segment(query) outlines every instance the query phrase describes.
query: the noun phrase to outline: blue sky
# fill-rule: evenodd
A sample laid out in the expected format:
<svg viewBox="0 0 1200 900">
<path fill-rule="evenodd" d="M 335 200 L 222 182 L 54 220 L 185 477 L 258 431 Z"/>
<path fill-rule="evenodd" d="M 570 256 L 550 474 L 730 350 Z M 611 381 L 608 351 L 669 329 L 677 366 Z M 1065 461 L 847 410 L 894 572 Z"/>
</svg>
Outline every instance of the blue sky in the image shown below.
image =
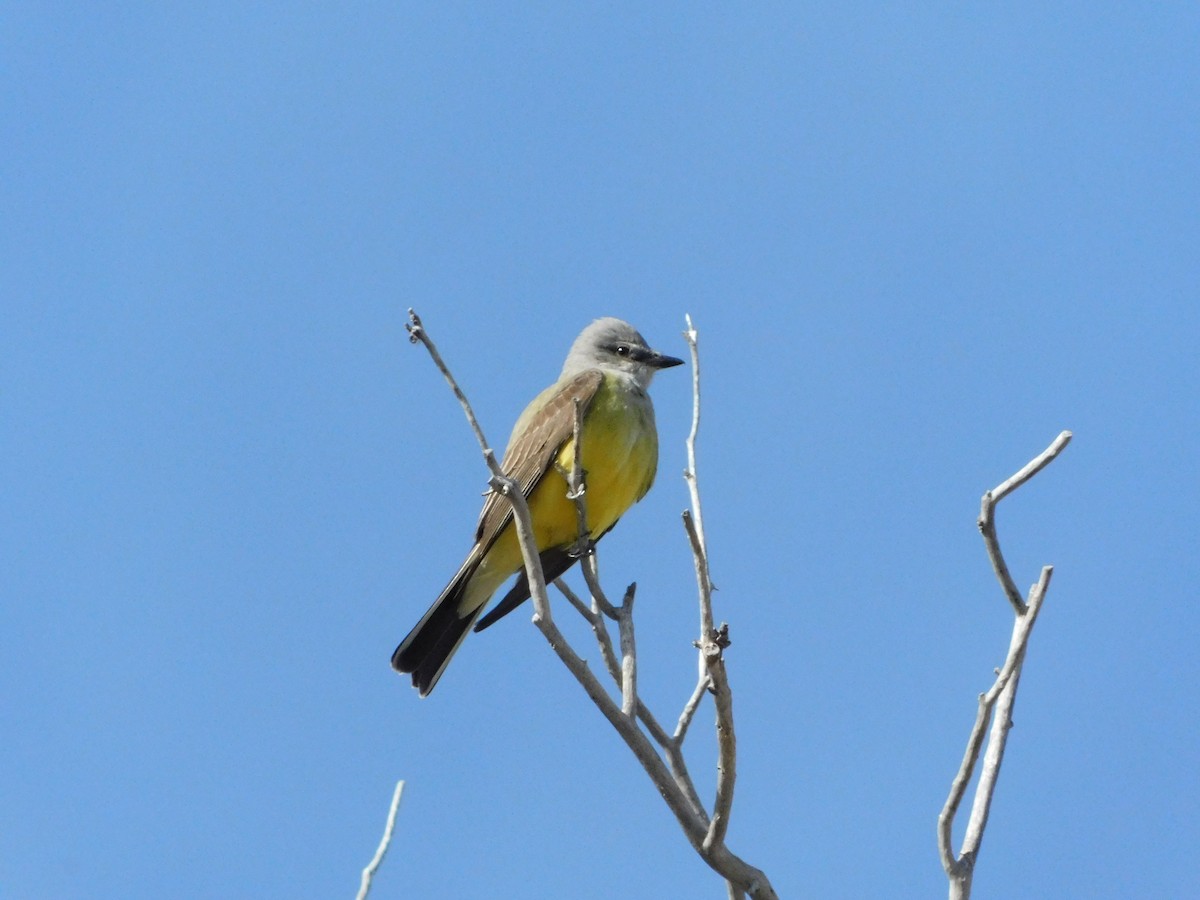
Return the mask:
<svg viewBox="0 0 1200 900">
<path fill-rule="evenodd" d="M 1007 757 L 975 881 L 975 897 L 1182 897 L 1200 895 L 1196 587 L 1200 181 L 1200 14 L 1194 5 L 761 4 L 756 6 L 222 5 L 9 5 L 0 8 L 0 434 L 0 894 L 11 899 L 351 896 L 378 839 L 395 779 L 409 782 L 394 842 L 373 897 L 723 897 L 634 763 L 521 613 L 467 643 L 432 698 L 420 702 L 388 656 L 466 554 L 486 476 L 460 412 L 423 352 L 405 343 L 404 309 L 416 307 L 499 445 L 527 399 L 554 378 L 573 335 L 599 314 L 627 317 L 661 350 L 684 356 L 683 314 L 700 328 L 706 392 L 699 461 L 720 619 L 729 621 L 741 771 L 729 843 L 789 897 L 943 896 L 933 830 L 981 692 L 1002 660 L 1012 622 L 974 526 L 980 496 L 1069 428 L 1076 439 L 1057 462 L 998 509 L 999 531 L 1018 585 L 1052 562 L 1056 576 L 1029 651 Z M 612 593 L 637 579 L 642 695 L 671 720 L 693 687 L 696 614 L 690 558 L 678 519 L 690 401 L 687 373 L 671 369 L 654 383 L 663 451 L 657 487 L 601 544 L 600 569 Z M 689 740 L 702 794 L 712 793 L 711 711 L 704 709 Z M 591 659 L 584 628 L 560 615 Z"/>
</svg>

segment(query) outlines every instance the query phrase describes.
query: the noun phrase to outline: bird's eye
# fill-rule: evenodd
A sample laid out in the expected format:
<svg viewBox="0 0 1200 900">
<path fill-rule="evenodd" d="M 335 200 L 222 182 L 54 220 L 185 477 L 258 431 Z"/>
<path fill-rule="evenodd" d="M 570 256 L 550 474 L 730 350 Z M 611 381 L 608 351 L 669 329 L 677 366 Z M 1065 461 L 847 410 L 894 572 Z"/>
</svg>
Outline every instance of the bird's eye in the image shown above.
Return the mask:
<svg viewBox="0 0 1200 900">
<path fill-rule="evenodd" d="M 628 356 L 630 352 L 630 346 L 623 344 L 618 344 L 614 349 L 617 354 L 621 356 Z"/>
</svg>

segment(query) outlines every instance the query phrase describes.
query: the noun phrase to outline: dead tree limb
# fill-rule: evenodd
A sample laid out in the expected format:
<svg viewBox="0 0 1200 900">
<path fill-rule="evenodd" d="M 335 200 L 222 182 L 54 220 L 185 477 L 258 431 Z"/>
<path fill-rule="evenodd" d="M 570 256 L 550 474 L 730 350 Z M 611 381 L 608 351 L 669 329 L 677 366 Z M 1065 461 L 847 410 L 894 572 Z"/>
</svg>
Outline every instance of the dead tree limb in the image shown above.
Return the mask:
<svg viewBox="0 0 1200 900">
<path fill-rule="evenodd" d="M 1012 726 L 1012 712 L 1028 643 L 1048 589 L 1053 570 L 1053 566 L 1044 566 L 1037 582 L 1024 599 L 1017 589 L 1002 554 L 995 526 L 995 508 L 999 501 L 1028 481 L 1058 456 L 1072 438 L 1071 432 L 1063 431 L 1045 450 L 1003 483 L 983 495 L 978 525 L 995 574 L 1016 616 L 1007 655 L 992 686 L 979 697 L 976 715 L 961 765 L 953 780 L 949 794 L 938 819 L 937 838 L 940 858 L 949 881 L 949 900 L 969 900 L 973 875 L 1004 755 L 1008 733 Z M 955 854 L 952 841 L 953 823 L 984 747 L 985 732 L 988 732 L 982 767 L 961 849 Z"/>
</svg>

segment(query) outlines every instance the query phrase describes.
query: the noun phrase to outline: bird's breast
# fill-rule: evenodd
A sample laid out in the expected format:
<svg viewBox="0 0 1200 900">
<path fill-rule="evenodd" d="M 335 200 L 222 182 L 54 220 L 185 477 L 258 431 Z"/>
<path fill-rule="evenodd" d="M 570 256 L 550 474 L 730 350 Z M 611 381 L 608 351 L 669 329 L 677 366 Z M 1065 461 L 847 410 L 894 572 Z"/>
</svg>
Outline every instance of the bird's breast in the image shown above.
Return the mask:
<svg viewBox="0 0 1200 900">
<path fill-rule="evenodd" d="M 586 475 L 586 499 L 589 529 L 594 535 L 607 531 L 627 509 L 644 496 L 653 482 L 657 466 L 658 444 L 653 409 L 648 397 L 640 388 L 625 385 L 610 375 L 595 395 L 584 419 L 581 437 L 582 449 L 581 459 Z M 563 472 L 569 472 L 574 460 L 574 440 L 565 443 L 556 461 Z"/>
</svg>

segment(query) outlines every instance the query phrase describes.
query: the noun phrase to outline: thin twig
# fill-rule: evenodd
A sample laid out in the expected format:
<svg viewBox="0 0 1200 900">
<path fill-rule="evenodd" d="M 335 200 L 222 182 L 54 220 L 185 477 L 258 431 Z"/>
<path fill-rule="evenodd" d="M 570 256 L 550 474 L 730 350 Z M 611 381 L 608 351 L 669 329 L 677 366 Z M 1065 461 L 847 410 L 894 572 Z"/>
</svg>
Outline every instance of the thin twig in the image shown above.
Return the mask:
<svg viewBox="0 0 1200 900">
<path fill-rule="evenodd" d="M 701 635 L 698 643 L 700 672 L 708 674 L 714 699 L 718 745 L 717 788 L 713 808 L 703 845 L 706 850 L 723 845 L 731 814 L 736 780 L 736 737 L 734 729 L 732 696 L 725 669 L 723 651 L 728 645 L 728 627 L 723 624 L 720 630 L 713 628 L 712 589 L 708 552 L 704 532 L 696 462 L 696 449 L 700 420 L 700 381 L 698 333 L 687 315 L 685 334 L 693 364 L 693 418 L 687 441 L 688 466 L 684 474 L 691 497 L 691 511 L 683 514 L 685 528 L 693 554 L 699 598 L 701 626 Z"/>
<path fill-rule="evenodd" d="M 636 692 L 636 648 L 632 615 L 633 594 L 637 584 L 630 584 L 621 608 L 614 607 L 608 600 L 599 582 L 598 559 L 594 545 L 587 544 L 580 565 L 594 605 L 590 608 L 560 579 L 554 583 L 591 627 L 607 670 L 622 694 L 622 712 L 628 717 L 635 714 L 665 754 L 674 782 L 685 797 L 693 812 L 707 822 L 707 815 L 689 773 L 681 748 L 681 742 L 668 735 Z M 586 532 L 586 495 L 585 472 L 582 466 L 582 411 L 577 401 L 573 426 L 574 450 L 572 469 L 569 475 L 569 497 L 575 502 L 580 533 Z M 604 618 L 617 620 L 622 648 L 622 660 L 619 666 Z"/>
<path fill-rule="evenodd" d="M 405 784 L 402 779 L 396 784 L 387 817 L 384 833 L 372 859 L 362 872 L 360 887 L 356 900 L 366 900 L 372 885 L 373 878 L 380 866 L 390 845 L 393 836 L 398 810 Z"/>
<path fill-rule="evenodd" d="M 540 617 L 536 623 L 551 646 L 601 712 L 619 734 L 647 772 L 684 831 L 685 835 L 704 861 L 725 878 L 736 883 L 757 900 L 779 900 L 763 873 L 732 854 L 722 843 L 706 847 L 707 826 L 684 792 L 679 787 L 647 738 L 630 718 L 626 717 L 600 684 L 586 664 L 574 651 L 553 622 Z"/>
<path fill-rule="evenodd" d="M 697 477 L 696 452 L 696 444 L 700 422 L 701 404 L 700 364 L 698 348 L 698 331 L 694 328 L 690 315 L 685 315 L 686 330 L 684 336 L 688 344 L 691 358 L 692 369 L 693 406 L 691 428 L 686 440 L 687 466 L 684 476 L 690 491 L 692 508 L 695 512 L 697 532 L 702 546 L 706 547 L 705 536 L 701 512 Z"/>
<path fill-rule="evenodd" d="M 682 745 L 689 727 L 706 693 L 711 688 L 711 678 L 706 670 L 699 678 L 695 687 L 684 707 L 679 717 L 673 739 L 677 744 Z"/>
<path fill-rule="evenodd" d="M 702 628 L 701 635 L 707 635 L 713 631 L 712 593 L 713 587 L 707 572 L 707 554 L 692 511 L 684 510 L 681 515 L 692 552 L 698 589 Z"/>
<path fill-rule="evenodd" d="M 485 457 L 492 453 L 469 402 L 445 363 L 433 342 L 424 328 L 420 318 L 411 307 L 408 311 L 409 319 L 406 328 L 411 343 L 423 343 L 435 364 L 449 385 L 462 408 Z"/>
<path fill-rule="evenodd" d="M 594 544 L 591 540 L 586 508 L 586 471 L 582 465 L 582 405 L 577 397 L 574 403 L 573 439 L 573 457 L 571 470 L 568 474 L 568 498 L 575 503 L 578 527 L 578 539 L 575 552 L 580 557 L 580 566 L 594 603 L 605 615 L 614 620 L 618 618 L 617 609 L 608 600 L 599 582 L 598 561 Z"/>
<path fill-rule="evenodd" d="M 583 448 L 583 410 L 581 401 L 576 397 L 573 412 L 573 456 L 567 498 L 574 501 L 577 518 L 577 552 L 581 558 L 581 565 L 592 596 L 594 615 L 588 616 L 606 662 L 622 693 L 622 712 L 631 719 L 637 712 L 635 642 L 633 629 L 632 608 L 636 584 L 630 585 L 621 608 L 615 610 L 600 589 L 595 544 L 591 541 L 587 515 L 585 471 L 582 464 Z M 614 673 L 611 642 L 601 612 L 618 621 L 622 658 L 619 672 Z"/>
<path fill-rule="evenodd" d="M 535 622 L 555 652 L 575 677 L 601 712 L 607 718 L 641 763 L 656 785 L 692 843 L 696 846 L 702 839 L 706 825 L 695 813 L 648 740 L 633 720 L 623 714 L 584 661 L 575 652 L 550 617 L 535 616 Z"/>
<path fill-rule="evenodd" d="M 596 610 L 610 619 L 615 621 L 619 619 L 619 609 L 609 601 L 599 581 L 598 558 L 594 548 L 580 560 L 580 565 L 584 578 L 585 583 L 593 600 Z"/>
<path fill-rule="evenodd" d="M 994 503 L 997 503 L 1009 494 L 1027 482 L 1056 458 L 1069 443 L 1073 436 L 1072 432 L 1068 430 L 1063 430 L 1046 449 L 1003 483 L 991 491 Z"/>
<path fill-rule="evenodd" d="M 619 689 L 622 682 L 621 669 L 603 615 L 598 608 L 589 608 L 561 578 L 555 580 L 554 584 L 576 610 L 589 624 L 597 641 L 605 667 Z"/>
<path fill-rule="evenodd" d="M 721 844 L 728 827 L 736 779 L 736 737 L 733 721 L 732 695 L 725 671 L 723 651 L 729 644 L 728 626 L 723 624 L 720 629 L 711 628 L 703 634 L 697 643 L 701 668 L 701 679 L 707 678 L 714 700 L 718 744 L 717 785 L 716 797 L 705 843 L 710 847 Z M 685 510 L 683 520 L 692 550 L 702 610 L 702 620 L 706 616 L 711 622 L 711 581 L 707 578 L 705 554 L 692 517 Z"/>
<path fill-rule="evenodd" d="M 722 845 L 728 828 L 733 804 L 736 779 L 736 737 L 733 725 L 732 693 L 729 685 L 721 652 L 727 644 L 727 630 L 724 625 L 719 632 L 715 632 L 711 645 L 704 650 L 709 659 L 709 670 L 712 680 L 718 744 L 718 761 L 716 794 L 708 832 L 705 839 L 705 847 Z"/>
<path fill-rule="evenodd" d="M 528 506 L 516 482 L 505 476 L 483 434 L 469 402 L 445 364 L 415 311 L 410 308 L 407 329 L 412 343 L 422 343 L 450 386 L 463 409 L 480 446 L 491 475 L 489 482 L 491 489 L 505 496 L 510 502 L 513 512 L 513 523 L 517 532 L 537 617 L 550 617 L 550 612 L 544 577 L 536 547 Z"/>
<path fill-rule="evenodd" d="M 666 732 L 640 697 L 637 701 L 637 716 L 651 737 L 664 751 L 676 782 L 688 795 L 696 811 L 707 820 L 707 816 L 697 796 L 680 749 L 682 737 L 670 735 Z M 620 687 L 622 683 L 621 667 L 616 658 L 615 652 L 601 613 L 588 607 L 562 579 L 556 579 L 554 584 L 574 608 L 592 627 L 607 669 L 615 684 Z M 693 708 L 687 720 L 695 713 Z M 694 704 L 699 705 L 699 697 Z"/>
<path fill-rule="evenodd" d="M 590 539 L 586 506 L 586 493 L 585 474 L 582 464 L 582 425 L 583 419 L 581 398 L 575 397 L 573 404 L 573 454 L 572 467 L 568 477 L 569 489 L 566 497 L 573 501 L 576 510 L 578 540 L 576 552 L 581 558 L 594 553 L 594 547 Z"/>
<path fill-rule="evenodd" d="M 688 314 L 685 318 L 687 329 L 684 334 L 689 347 L 692 362 L 693 412 L 691 427 L 686 441 L 687 461 L 684 477 L 689 489 L 695 536 L 689 531 L 689 538 L 696 561 L 700 583 L 700 635 L 706 635 L 713 630 L 713 619 L 711 602 L 712 584 L 710 578 L 696 463 L 696 448 L 700 419 L 700 376 L 698 344 L 698 333 L 693 326 L 691 318 Z"/>
<path fill-rule="evenodd" d="M 637 690 L 637 671 L 636 646 L 633 619 L 633 607 L 637 583 L 631 583 L 626 592 L 622 605 L 619 609 L 618 625 L 622 658 L 621 670 L 622 712 L 628 717 L 633 717 L 636 713 L 638 701 Z"/>
<path fill-rule="evenodd" d="M 1009 494 L 1028 481 L 1058 456 L 1071 440 L 1073 434 L 1069 431 L 1063 431 L 1044 451 L 999 486 L 985 493 L 982 498 L 980 514 L 977 523 L 983 537 L 988 555 L 996 575 L 1010 603 L 1018 615 L 1024 612 L 1025 604 L 1004 560 L 996 530 L 994 514 L 996 505 Z"/>
<path fill-rule="evenodd" d="M 592 611 L 579 597 L 562 578 L 557 578 L 552 583 L 584 619 L 593 624 L 595 617 Z"/>
<path fill-rule="evenodd" d="M 611 652 L 611 643 L 604 623 L 597 613 L 601 612 L 618 621 L 622 658 L 617 682 L 622 694 L 622 712 L 630 719 L 636 716 L 638 701 L 636 690 L 636 646 L 632 614 L 636 583 L 629 585 L 621 608 L 614 608 L 608 601 L 600 587 L 595 547 L 590 537 L 586 507 L 586 494 L 585 471 L 582 464 L 583 411 L 581 402 L 577 397 L 574 402 L 573 433 L 573 458 L 567 497 L 574 501 L 577 515 L 578 539 L 578 550 L 585 579 L 589 587 L 597 615 L 589 618 L 602 650 Z"/>
<path fill-rule="evenodd" d="M 1052 566 L 1045 566 L 1037 584 L 1031 589 L 1027 612 L 1019 621 L 1015 628 L 1008 657 L 997 681 L 987 695 L 987 700 L 993 705 L 992 724 L 978 784 L 960 855 L 975 859 L 985 830 L 1005 749 L 1007 737 L 1012 725 L 1012 711 L 1030 634 L 1040 611 L 1053 571 Z"/>
<path fill-rule="evenodd" d="M 513 512 L 513 519 L 535 610 L 534 622 L 552 622 L 552 616 L 543 572 L 534 536 L 531 516 L 526 499 L 510 479 L 493 476 L 492 483 L 509 501 Z"/>
</svg>

